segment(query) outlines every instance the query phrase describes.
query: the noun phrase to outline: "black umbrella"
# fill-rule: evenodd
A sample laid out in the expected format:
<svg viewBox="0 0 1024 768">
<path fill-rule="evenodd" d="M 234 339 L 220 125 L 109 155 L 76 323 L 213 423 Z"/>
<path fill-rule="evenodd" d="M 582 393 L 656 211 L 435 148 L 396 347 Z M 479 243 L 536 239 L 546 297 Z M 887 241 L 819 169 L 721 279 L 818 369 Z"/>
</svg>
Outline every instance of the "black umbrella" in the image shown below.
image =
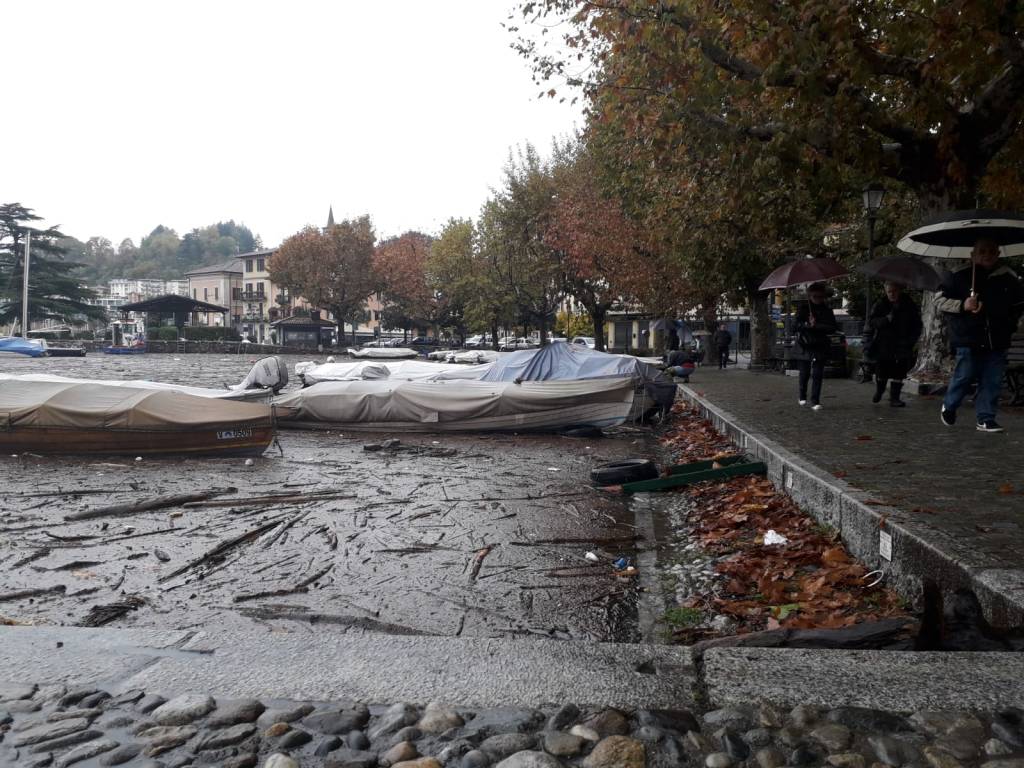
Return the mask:
<svg viewBox="0 0 1024 768">
<path fill-rule="evenodd" d="M 1024 254 L 1024 218 L 1016 213 L 982 209 L 947 212 L 930 220 L 901 239 L 896 247 L 905 252 L 921 256 L 940 258 L 969 258 L 976 242 L 980 239 L 992 240 L 1001 247 L 1003 256 L 1015 256 Z"/>
<path fill-rule="evenodd" d="M 878 280 L 892 282 L 915 289 L 933 291 L 937 290 L 942 283 L 943 275 L 933 267 L 920 259 L 903 256 L 877 258 L 856 268 L 858 271 Z"/>
</svg>

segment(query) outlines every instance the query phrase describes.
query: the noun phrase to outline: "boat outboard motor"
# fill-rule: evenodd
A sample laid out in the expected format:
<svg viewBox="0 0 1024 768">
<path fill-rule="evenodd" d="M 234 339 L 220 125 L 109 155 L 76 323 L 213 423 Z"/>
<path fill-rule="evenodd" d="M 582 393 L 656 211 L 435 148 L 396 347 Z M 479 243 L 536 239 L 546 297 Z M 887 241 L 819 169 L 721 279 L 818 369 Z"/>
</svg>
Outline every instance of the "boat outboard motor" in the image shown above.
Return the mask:
<svg viewBox="0 0 1024 768">
<path fill-rule="evenodd" d="M 286 364 L 277 357 L 273 356 L 258 360 L 243 381 L 236 388 L 245 390 L 254 389 L 270 389 L 276 394 L 287 385 L 289 379 Z"/>
</svg>

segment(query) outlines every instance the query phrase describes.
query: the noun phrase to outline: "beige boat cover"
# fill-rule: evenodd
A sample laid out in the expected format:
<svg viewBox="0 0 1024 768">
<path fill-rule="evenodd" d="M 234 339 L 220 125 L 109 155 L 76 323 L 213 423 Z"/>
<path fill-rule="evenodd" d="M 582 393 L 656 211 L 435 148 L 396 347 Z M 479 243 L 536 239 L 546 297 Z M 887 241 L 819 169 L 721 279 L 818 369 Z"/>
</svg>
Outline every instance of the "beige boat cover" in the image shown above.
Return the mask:
<svg viewBox="0 0 1024 768">
<path fill-rule="evenodd" d="M 265 424 L 272 418 L 270 405 L 206 398 L 174 391 L 138 389 L 91 383 L 24 381 L 0 381 L 0 429 L 35 427 L 94 429 L 192 430 L 214 425 L 235 424 Z"/>
<path fill-rule="evenodd" d="M 510 382 L 486 382 L 462 380 L 403 381 L 391 379 L 332 382 L 323 382 L 278 399 L 277 404 L 291 410 L 282 420 L 351 425 L 386 425 L 461 430 L 490 429 L 549 429 L 572 425 L 613 426 L 622 423 L 628 416 L 633 400 L 635 385 L 629 378 L 578 381 Z"/>
</svg>

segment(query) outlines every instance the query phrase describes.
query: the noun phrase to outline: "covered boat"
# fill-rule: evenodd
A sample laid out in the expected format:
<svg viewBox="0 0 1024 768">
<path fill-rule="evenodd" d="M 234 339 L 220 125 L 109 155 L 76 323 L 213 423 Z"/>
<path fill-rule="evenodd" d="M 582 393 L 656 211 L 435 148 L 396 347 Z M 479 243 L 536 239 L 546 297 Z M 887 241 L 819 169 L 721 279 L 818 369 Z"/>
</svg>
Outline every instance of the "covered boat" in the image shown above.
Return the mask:
<svg viewBox="0 0 1024 768">
<path fill-rule="evenodd" d="M 25 339 L 18 337 L 0 337 L 0 356 L 7 354 L 14 354 L 25 355 L 31 357 L 41 357 L 47 355 L 47 345 L 45 340 L 41 339 Z"/>
<path fill-rule="evenodd" d="M 415 350 L 407 348 L 391 347 L 367 347 L 360 349 L 347 348 L 347 353 L 352 357 L 358 359 L 389 359 L 393 360 L 418 357 L 419 353 Z"/>
<path fill-rule="evenodd" d="M 324 382 L 283 397 L 276 402 L 286 408 L 281 418 L 281 427 L 337 427 L 352 430 L 395 430 L 424 432 L 509 431 L 555 431 L 580 427 L 608 428 L 621 424 L 629 417 L 633 404 L 635 387 L 628 377 L 589 381 L 494 382 L 459 379 L 402 381 L 389 379 Z"/>
<path fill-rule="evenodd" d="M 7 382 L 32 382 L 78 384 L 95 384 L 133 389 L 179 392 L 197 397 L 217 399 L 267 402 L 288 383 L 287 366 L 277 357 L 269 357 L 258 360 L 242 382 L 236 385 L 227 385 L 222 389 L 189 386 L 143 380 L 103 380 L 72 378 L 49 374 L 0 374 L 0 388 Z"/>
<path fill-rule="evenodd" d="M 0 452 L 15 453 L 115 455 L 259 455 L 269 446 L 275 434 L 274 412 L 271 405 L 235 402 L 194 396 L 183 392 L 63 381 L 28 381 L 8 379 L 0 383 Z"/>
<path fill-rule="evenodd" d="M 635 420 L 654 408 L 667 412 L 672 406 L 677 390 L 676 384 L 653 364 L 629 355 L 610 354 L 590 349 L 578 344 L 557 343 L 548 345 L 538 350 L 526 350 L 505 355 L 489 365 L 480 380 L 493 382 L 506 381 L 577 381 L 627 378 L 637 386 L 636 406 L 633 415 Z"/>
<path fill-rule="evenodd" d="M 352 361 L 318 364 L 310 362 L 301 362 L 296 364 L 295 368 L 297 376 L 307 386 L 326 381 L 353 381 L 371 379 L 421 380 L 435 378 L 454 378 L 479 379 L 487 366 L 470 366 L 415 360 L 397 360 L 393 361 Z"/>
</svg>

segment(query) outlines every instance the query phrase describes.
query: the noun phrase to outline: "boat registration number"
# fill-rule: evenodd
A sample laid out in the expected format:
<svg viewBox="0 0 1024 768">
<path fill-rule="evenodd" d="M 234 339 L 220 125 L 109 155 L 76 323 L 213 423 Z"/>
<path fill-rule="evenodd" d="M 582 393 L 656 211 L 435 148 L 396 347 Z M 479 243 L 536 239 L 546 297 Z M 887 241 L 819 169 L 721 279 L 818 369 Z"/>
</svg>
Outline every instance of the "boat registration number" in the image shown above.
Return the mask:
<svg viewBox="0 0 1024 768">
<path fill-rule="evenodd" d="M 217 431 L 217 440 L 225 440 L 240 439 L 252 437 L 253 433 L 251 429 L 246 429 L 242 430 L 235 430 Z"/>
</svg>

